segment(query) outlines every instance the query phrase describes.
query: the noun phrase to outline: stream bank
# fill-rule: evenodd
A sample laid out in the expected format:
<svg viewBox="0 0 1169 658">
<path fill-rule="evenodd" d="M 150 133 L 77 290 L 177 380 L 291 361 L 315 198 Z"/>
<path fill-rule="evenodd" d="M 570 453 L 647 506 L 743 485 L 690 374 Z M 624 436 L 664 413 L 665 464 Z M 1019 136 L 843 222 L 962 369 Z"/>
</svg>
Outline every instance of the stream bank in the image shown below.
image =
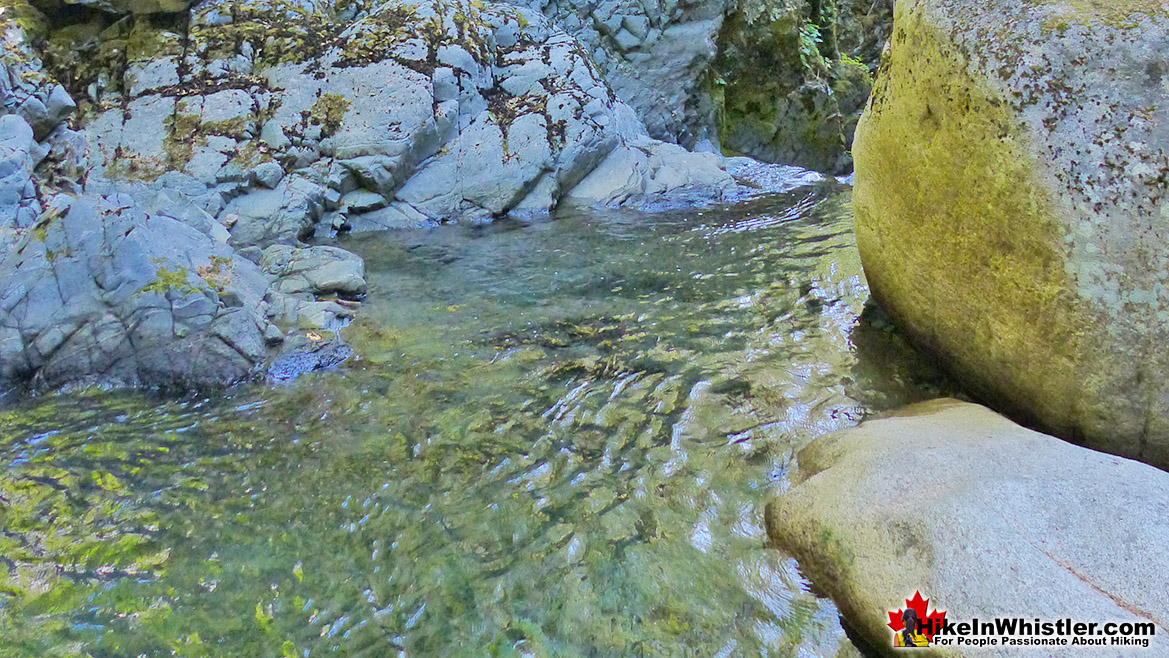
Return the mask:
<svg viewBox="0 0 1169 658">
<path fill-rule="evenodd" d="M 737 654 L 853 656 L 832 604 L 811 594 L 794 561 L 764 546 L 763 506 L 787 485 L 794 452 L 817 435 L 856 424 L 866 415 L 955 390 L 864 306 L 868 296 L 853 243 L 847 189 L 829 185 L 724 208 L 652 214 L 616 211 L 563 214 L 552 221 L 365 235 L 340 243 L 365 258 L 368 294 L 361 317 L 345 333 L 359 354 L 332 372 L 311 373 L 283 386 L 243 385 L 221 396 L 168 400 L 129 390 L 49 396 L 7 404 L 0 493 L 7 502 L 7 570 L 0 624 L 6 655 L 74 654 L 260 656 L 383 653 L 426 655 L 458 646 L 469 655 L 590 655 Z"/>
</svg>

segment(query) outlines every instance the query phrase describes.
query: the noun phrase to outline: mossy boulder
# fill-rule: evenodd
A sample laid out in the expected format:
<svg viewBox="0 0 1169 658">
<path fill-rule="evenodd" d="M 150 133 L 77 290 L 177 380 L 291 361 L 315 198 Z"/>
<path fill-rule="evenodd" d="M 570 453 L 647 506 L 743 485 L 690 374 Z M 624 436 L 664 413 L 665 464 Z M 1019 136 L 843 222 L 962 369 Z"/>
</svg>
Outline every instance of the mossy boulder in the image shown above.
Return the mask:
<svg viewBox="0 0 1169 658">
<path fill-rule="evenodd" d="M 989 0 L 975 3 L 952 0 L 902 0 L 896 6 L 894 34 L 857 133 L 855 205 L 858 246 L 874 297 L 913 339 L 946 362 L 959 378 L 991 404 L 1062 437 L 1164 467 L 1169 465 L 1169 362 L 1169 238 L 1169 6 L 1154 0 Z"/>
<path fill-rule="evenodd" d="M 1156 629 L 1148 647 L 1135 646 L 985 647 L 933 646 L 912 655 L 985 657 L 1020 656 L 1126 656 L 1165 655 L 1169 650 L 1164 624 L 1169 608 L 1162 583 L 1169 572 L 1169 559 L 1162 548 L 1169 539 L 1169 474 L 1148 465 L 1083 448 L 1024 428 L 979 405 L 937 399 L 814 441 L 798 453 L 795 486 L 767 507 L 765 517 L 770 541 L 796 558 L 813 585 L 833 598 L 850 627 L 872 647 L 874 655 L 910 655 L 894 648 L 888 613 L 902 609 L 917 591 L 953 623 L 1008 617 L 1151 623 Z"/>
</svg>

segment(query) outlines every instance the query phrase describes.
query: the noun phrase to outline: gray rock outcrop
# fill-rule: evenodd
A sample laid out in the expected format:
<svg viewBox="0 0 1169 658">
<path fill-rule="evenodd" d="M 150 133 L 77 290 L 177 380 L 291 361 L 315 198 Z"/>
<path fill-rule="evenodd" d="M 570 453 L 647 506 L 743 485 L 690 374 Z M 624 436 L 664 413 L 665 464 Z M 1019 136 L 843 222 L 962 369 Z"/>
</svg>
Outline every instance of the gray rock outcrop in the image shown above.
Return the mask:
<svg viewBox="0 0 1169 658">
<path fill-rule="evenodd" d="M 415 227 L 450 221 L 486 221 L 505 214 L 547 213 L 602 163 L 624 167 L 629 184 L 570 197 L 579 202 L 652 204 L 677 192 L 680 197 L 721 201 L 736 184 L 721 156 L 692 153 L 651 140 L 632 110 L 616 99 L 579 43 L 531 9 L 456 0 L 385 0 L 362 9 L 338 3 L 290 4 L 281 0 L 209 0 L 192 9 L 187 37 L 163 31 L 144 21 L 122 28 L 127 43 L 145 44 L 104 75 L 109 85 L 87 85 L 91 110 L 85 114 L 83 131 L 95 149 L 93 177 L 148 183 L 175 170 L 218 191 L 228 204 L 217 216 L 230 230 L 234 247 L 292 245 L 319 230 Z M 636 161 L 635 151 L 654 154 Z"/>
<path fill-rule="evenodd" d="M 266 360 L 268 340 L 280 337 L 264 316 L 262 302 L 268 283 L 257 267 L 211 237 L 164 214 L 148 214 L 126 195 L 79 199 L 58 195 L 53 204 L 0 260 L 0 382 L 44 388 L 91 382 L 185 387 L 234 383 L 248 377 Z"/>
<path fill-rule="evenodd" d="M 87 139 L 63 123 L 76 106 L 63 88 L 43 73 L 40 60 L 26 47 L 27 39 L 19 20 L 7 15 L 0 25 L 6 39 L 0 74 L 0 391 L 15 388 L 52 389 L 66 385 L 91 383 L 180 387 L 230 384 L 255 374 L 267 359 L 268 346 L 282 335 L 265 317 L 267 280 L 256 265 L 236 256 L 226 244 L 229 234 L 207 211 L 185 200 L 181 185 L 168 191 L 127 184 L 137 194 L 124 194 L 101 184 L 82 194 L 89 170 Z"/>
<path fill-rule="evenodd" d="M 1023 428 L 979 405 L 942 400 L 915 405 L 894 415 L 816 440 L 799 452 L 796 485 L 767 508 L 769 538 L 796 558 L 815 586 L 833 597 L 849 624 L 886 655 L 895 655 L 887 611 L 899 609 L 918 590 L 953 622 L 1009 617 L 1153 623 L 1155 633 L 1148 648 L 1133 646 L 933 647 L 921 655 L 968 656 L 1144 656 L 1169 654 L 1169 598 L 1162 584 L 1169 573 L 1169 557 L 1163 549 L 1169 539 L 1169 474 L 1141 463 L 1085 449 Z"/>
</svg>

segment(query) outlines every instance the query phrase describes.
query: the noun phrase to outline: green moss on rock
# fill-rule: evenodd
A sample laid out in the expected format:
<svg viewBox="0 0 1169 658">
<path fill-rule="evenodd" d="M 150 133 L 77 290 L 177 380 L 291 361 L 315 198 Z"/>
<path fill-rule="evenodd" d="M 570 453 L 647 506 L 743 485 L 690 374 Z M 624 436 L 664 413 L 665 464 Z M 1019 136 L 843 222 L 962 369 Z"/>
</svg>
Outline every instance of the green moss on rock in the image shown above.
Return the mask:
<svg viewBox="0 0 1169 658">
<path fill-rule="evenodd" d="M 330 136 L 340 129 L 343 118 L 351 103 L 348 99 L 338 94 L 327 93 L 321 95 L 309 110 L 309 116 L 312 122 L 322 127 L 322 136 L 326 137 Z"/>
<path fill-rule="evenodd" d="M 1003 99 L 967 72 L 967 61 L 915 13 L 903 12 L 898 15 L 898 36 L 859 129 L 854 154 L 858 166 L 854 200 L 858 244 L 873 296 L 919 344 L 946 355 L 965 381 L 975 383 L 980 392 L 1017 409 L 1026 409 L 1067 431 L 1075 412 L 1076 355 L 1082 350 L 1090 319 L 1081 309 L 1063 264 L 1065 241 L 1049 194 L 1037 175 L 1037 165 L 1024 131 Z"/>
</svg>

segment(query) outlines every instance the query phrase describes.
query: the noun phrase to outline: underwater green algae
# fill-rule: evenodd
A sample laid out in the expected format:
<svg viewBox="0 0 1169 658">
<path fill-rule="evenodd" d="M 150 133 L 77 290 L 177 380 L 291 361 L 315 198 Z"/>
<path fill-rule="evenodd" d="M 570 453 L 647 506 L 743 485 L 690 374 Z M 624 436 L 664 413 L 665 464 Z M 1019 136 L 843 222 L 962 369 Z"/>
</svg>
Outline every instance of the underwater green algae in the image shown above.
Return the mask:
<svg viewBox="0 0 1169 658">
<path fill-rule="evenodd" d="M 847 192 L 828 187 L 707 212 L 577 214 L 542 223 L 353 236 L 342 244 L 366 257 L 370 295 L 347 336 L 360 355 L 336 371 L 306 376 L 287 386 L 240 386 L 224 396 L 167 401 L 143 393 L 89 391 L 8 403 L 0 412 L 0 656 L 492 656 L 857 655 L 844 638 L 832 603 L 813 597 L 792 560 L 764 546 L 763 505 L 786 487 L 795 449 L 824 432 L 855 424 L 867 413 L 953 390 L 879 321 L 860 317 L 867 295 L 850 232 Z"/>
</svg>

